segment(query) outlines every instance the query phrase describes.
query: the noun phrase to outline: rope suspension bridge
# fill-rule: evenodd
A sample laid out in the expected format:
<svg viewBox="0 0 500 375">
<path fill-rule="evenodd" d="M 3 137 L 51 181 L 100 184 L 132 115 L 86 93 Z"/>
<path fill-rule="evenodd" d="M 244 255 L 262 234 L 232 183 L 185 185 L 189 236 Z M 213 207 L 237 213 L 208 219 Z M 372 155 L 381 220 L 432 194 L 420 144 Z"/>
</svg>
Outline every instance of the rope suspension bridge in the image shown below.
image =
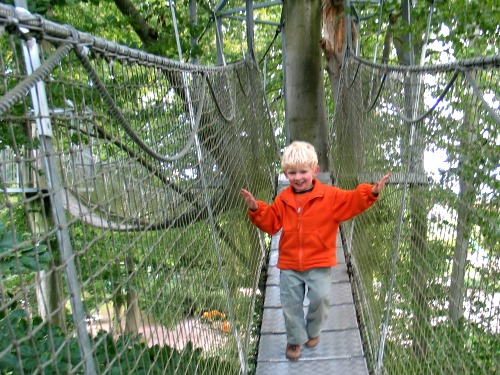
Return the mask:
<svg viewBox="0 0 500 375">
<path fill-rule="evenodd" d="M 246 187 L 258 198 L 270 202 L 282 185 L 278 177 L 279 151 L 258 65 L 251 57 L 229 65 L 207 67 L 174 61 L 112 43 L 0 3 L 0 71 L 2 82 L 0 93 L 0 374 L 199 374 L 340 373 L 342 368 L 351 373 L 423 374 L 451 373 L 488 374 L 500 372 L 500 242 L 499 219 L 500 95 L 498 91 L 500 55 L 430 67 L 380 65 L 349 55 L 345 57 L 330 135 L 329 153 L 332 169 L 324 177 L 346 190 L 362 182 L 377 182 L 386 170 L 394 175 L 375 207 L 340 226 L 338 255 L 342 261 L 332 276 L 332 317 L 320 344 L 297 362 L 285 361 L 279 302 L 274 300 L 277 272 L 275 264 L 277 238 L 269 239 L 250 225 L 239 189 Z"/>
</svg>

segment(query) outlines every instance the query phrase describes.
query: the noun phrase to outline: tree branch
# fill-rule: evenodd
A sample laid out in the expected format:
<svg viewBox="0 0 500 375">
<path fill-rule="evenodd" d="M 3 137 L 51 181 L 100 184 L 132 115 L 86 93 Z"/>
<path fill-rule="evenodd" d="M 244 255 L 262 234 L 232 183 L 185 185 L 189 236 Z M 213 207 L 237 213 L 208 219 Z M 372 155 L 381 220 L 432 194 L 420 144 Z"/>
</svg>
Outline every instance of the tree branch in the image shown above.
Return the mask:
<svg viewBox="0 0 500 375">
<path fill-rule="evenodd" d="M 149 46 L 153 44 L 157 41 L 158 37 L 158 31 L 155 29 L 150 27 L 146 21 L 139 12 L 134 5 L 130 0 L 114 0 L 114 2 L 117 7 L 122 14 L 130 20 L 130 24 L 145 46 Z"/>
<path fill-rule="evenodd" d="M 389 19 L 389 25 L 387 29 L 384 41 L 384 45 L 382 59 L 382 64 L 387 64 L 389 61 L 391 42 L 393 38 L 393 26 L 397 21 L 401 14 L 401 10 L 400 12 L 390 14 Z"/>
</svg>

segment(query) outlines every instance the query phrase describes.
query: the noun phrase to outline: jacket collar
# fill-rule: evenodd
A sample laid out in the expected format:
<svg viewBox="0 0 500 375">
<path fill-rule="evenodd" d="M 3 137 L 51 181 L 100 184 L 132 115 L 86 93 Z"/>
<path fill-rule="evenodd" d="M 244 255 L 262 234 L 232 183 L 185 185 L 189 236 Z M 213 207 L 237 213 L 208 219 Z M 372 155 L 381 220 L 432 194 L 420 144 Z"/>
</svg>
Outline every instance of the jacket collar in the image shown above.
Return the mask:
<svg viewBox="0 0 500 375">
<path fill-rule="evenodd" d="M 314 188 L 312 190 L 309 194 L 310 194 L 309 199 L 307 200 L 311 199 L 324 196 L 325 192 L 325 185 L 320 182 L 319 180 L 315 179 L 313 179 Z M 295 199 L 293 189 L 290 185 L 280 194 L 281 199 L 287 204 L 295 207 Z"/>
</svg>

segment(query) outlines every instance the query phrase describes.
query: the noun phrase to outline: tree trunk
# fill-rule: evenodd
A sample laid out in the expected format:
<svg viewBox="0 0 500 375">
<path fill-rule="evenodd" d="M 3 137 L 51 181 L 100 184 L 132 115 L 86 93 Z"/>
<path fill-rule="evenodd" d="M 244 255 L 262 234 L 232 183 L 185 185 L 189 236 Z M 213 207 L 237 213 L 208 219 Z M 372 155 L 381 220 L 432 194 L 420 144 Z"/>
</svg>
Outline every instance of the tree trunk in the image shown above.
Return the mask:
<svg viewBox="0 0 500 375">
<path fill-rule="evenodd" d="M 190 20 L 193 27 L 195 28 L 198 26 L 197 13 L 197 7 L 196 0 L 189 0 L 189 4 Z M 198 39 L 193 36 L 191 36 L 190 40 L 191 50 L 194 51 L 198 45 Z M 198 64 L 198 56 L 193 55 L 193 53 L 191 53 L 191 63 L 194 64 Z"/>
<path fill-rule="evenodd" d="M 412 270 L 410 274 L 411 278 L 409 282 L 412 293 L 411 307 L 413 317 L 411 331 L 413 350 L 417 358 L 425 358 L 428 351 L 427 337 L 430 326 L 429 318 L 430 314 L 427 290 L 428 276 L 428 269 L 430 262 L 427 258 L 427 237 L 428 227 L 427 218 L 428 206 L 426 186 L 411 184 L 409 188 L 409 213 L 411 229 L 410 247 Z M 402 123 L 406 127 L 405 132 L 402 152 L 403 164 L 407 166 L 407 172 L 411 174 L 425 174 L 424 163 L 425 144 L 421 135 L 424 122 L 417 123 Z M 404 113 L 409 118 L 414 118 L 416 108 L 423 108 L 415 105 L 419 102 L 422 104 L 423 92 L 418 93 L 420 97 L 416 97 L 416 91 L 418 76 L 413 73 L 405 78 L 404 89 Z M 393 39 L 400 65 L 414 65 L 414 52 L 410 32 Z M 409 25 L 411 18 L 411 7 L 408 1 L 403 1 L 401 13 L 403 22 Z M 390 20 L 392 24 L 397 15 L 393 15 Z M 385 56 L 387 51 L 383 51 Z"/>
<path fill-rule="evenodd" d="M 329 172 L 329 163 L 327 154 L 328 146 L 328 138 L 321 52 L 319 42 L 321 38 L 321 0 L 315 0 L 309 1 L 297 0 L 284 1 L 285 25 L 285 45 L 286 55 L 285 69 L 286 73 L 285 92 L 285 100 L 287 104 L 286 115 L 286 123 L 289 129 L 290 141 L 299 140 L 307 141 L 314 145 L 317 152 L 320 169 L 325 172 Z"/>
<path fill-rule="evenodd" d="M 428 229 L 427 220 L 428 205 L 427 198 L 427 186 L 415 185 L 417 186 L 410 186 L 410 212 L 411 234 L 411 264 L 412 264 L 410 276 L 411 278 L 410 282 L 412 293 L 412 314 L 414 315 L 412 327 L 413 347 L 415 355 L 419 358 L 426 358 L 428 350 L 428 341 L 430 325 L 430 309 L 428 301 L 430 298 L 428 291 L 428 275 L 431 262 L 428 258 L 427 233 Z M 409 173 L 419 173 L 414 170 Z"/>
<path fill-rule="evenodd" d="M 393 38 L 393 33 L 394 25 L 397 21 L 402 12 L 398 12 L 396 13 L 391 13 L 389 16 L 389 25 L 386 32 L 384 40 L 382 59 L 381 64 L 388 64 L 389 62 L 390 55 Z M 397 44 L 399 42 L 395 41 L 394 40 L 394 44 L 398 47 L 396 47 L 397 51 L 401 50 L 401 43 Z M 398 55 L 399 57 L 399 52 Z"/>
<path fill-rule="evenodd" d="M 344 46 L 347 40 L 345 26 L 346 19 L 343 0 L 322 0 L 322 37 L 320 43 L 322 49 L 325 56 L 326 64 L 326 70 L 330 81 L 331 95 L 332 99 L 336 101 L 339 88 L 341 68 L 344 56 Z M 351 53 L 356 53 L 357 49 L 358 32 L 355 22 L 351 19 L 350 23 L 351 29 L 350 35 L 352 39 L 352 48 Z"/>
<path fill-rule="evenodd" d="M 43 319 L 44 322 L 48 322 L 53 326 L 59 327 L 64 331 L 66 330 L 65 309 L 60 307 L 63 306 L 62 295 L 62 275 L 60 269 L 45 271 L 40 271 L 37 276 L 37 287 L 36 292 L 39 316 Z M 58 264 L 54 264 L 55 268 L 61 266 Z"/>
<path fill-rule="evenodd" d="M 125 332 L 128 333 L 137 334 L 140 322 L 140 313 L 138 301 L 139 297 L 134 284 L 135 276 L 134 272 L 135 268 L 134 262 L 132 256 L 127 256 L 125 261 L 127 269 L 128 279 L 129 279 L 128 283 L 127 300 L 127 306 L 126 319 Z"/>
<path fill-rule="evenodd" d="M 112 271 L 111 286 L 111 290 L 115 291 L 112 296 L 113 308 L 113 313 L 110 322 L 112 322 L 112 327 L 113 331 L 121 334 L 125 331 L 126 323 L 125 304 L 126 300 L 126 296 L 123 292 L 123 289 L 121 285 L 121 277 L 119 276 L 121 273 L 121 259 L 118 257 L 116 257 L 114 263 L 114 271 Z"/>
<path fill-rule="evenodd" d="M 158 39 L 158 31 L 155 29 L 150 27 L 147 22 L 142 16 L 135 6 L 133 2 L 129 0 L 114 0 L 115 4 L 121 13 L 126 16 L 130 24 L 143 43 L 145 47 L 152 46 Z"/>
<path fill-rule="evenodd" d="M 464 309 L 463 305 L 465 290 L 465 275 L 468 246 L 471 232 L 470 213 L 470 207 L 474 206 L 475 193 L 473 184 L 470 177 L 465 173 L 461 172 L 459 176 L 459 182 L 460 190 L 458 199 L 457 218 L 457 229 L 450 288 L 449 305 L 449 315 L 452 322 L 457 323 L 462 316 L 463 318 Z M 469 117 L 465 116 L 463 124 L 466 129 L 460 133 L 468 135 L 466 139 L 462 139 L 460 143 L 460 148 L 464 151 L 460 154 L 459 171 L 475 170 L 477 167 L 471 165 L 470 156 L 475 152 L 471 149 L 477 146 Z"/>
<path fill-rule="evenodd" d="M 412 328 L 413 346 L 414 352 L 418 358 L 424 358 L 428 352 L 427 334 L 430 324 L 429 318 L 430 310 L 427 301 L 429 297 L 427 290 L 429 261 L 428 256 L 427 237 L 428 227 L 427 216 L 428 210 L 427 187 L 419 184 L 409 184 L 409 213 L 411 229 L 410 247 L 412 268 L 410 282 L 412 293 L 412 309 L 413 321 Z M 422 122 L 414 124 L 404 123 L 405 128 L 405 138 L 402 148 L 403 164 L 407 166 L 406 172 L 410 174 L 421 175 L 425 174 L 424 163 L 425 143 L 422 137 L 422 127 L 426 125 Z M 409 74 L 404 85 L 405 113 L 407 117 L 414 118 L 415 103 L 424 97 L 421 91 L 419 99 L 415 96 L 417 76 Z"/>
<path fill-rule="evenodd" d="M 52 253 L 53 261 L 51 264 L 51 269 L 45 270 L 41 270 L 37 275 L 36 294 L 39 316 L 45 321 L 64 330 L 66 329 L 65 310 L 63 307 L 63 290 L 62 271 L 58 253 Z M 51 216 L 50 203 L 48 198 L 43 200 L 31 202 L 32 207 L 32 211 L 29 215 L 30 226 L 33 233 L 47 233 L 49 227 L 53 221 Z M 55 243 L 49 247 L 56 250 L 59 246 Z M 48 213 L 49 217 L 45 217 Z"/>
<path fill-rule="evenodd" d="M 460 187 L 457 223 L 457 230 L 452 274 L 451 278 L 449 302 L 449 315 L 452 322 L 456 324 L 463 315 L 464 311 L 463 305 L 465 290 L 465 272 L 468 246 L 468 242 L 470 237 L 469 208 L 468 204 L 470 200 L 471 193 L 473 190 L 470 182 L 461 177 L 460 180 Z"/>
</svg>

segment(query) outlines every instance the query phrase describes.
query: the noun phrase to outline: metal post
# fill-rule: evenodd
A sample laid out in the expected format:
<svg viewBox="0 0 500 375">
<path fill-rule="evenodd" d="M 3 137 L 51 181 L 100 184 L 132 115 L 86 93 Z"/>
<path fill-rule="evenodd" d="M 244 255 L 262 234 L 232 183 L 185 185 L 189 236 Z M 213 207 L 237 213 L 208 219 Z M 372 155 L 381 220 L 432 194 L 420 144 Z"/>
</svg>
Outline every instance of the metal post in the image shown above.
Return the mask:
<svg viewBox="0 0 500 375">
<path fill-rule="evenodd" d="M 253 60 L 255 60 L 254 47 L 254 30 L 253 7 L 253 0 L 246 0 L 246 26 L 247 42 L 247 46 L 248 52 L 251 56 Z"/>
<path fill-rule="evenodd" d="M 76 267 L 74 259 L 65 211 L 63 204 L 62 186 L 59 175 L 55 158 L 55 152 L 52 142 L 52 131 L 47 100 L 44 83 L 40 80 L 30 91 L 32 99 L 34 115 L 38 133 L 40 137 L 40 144 L 43 157 L 43 167 L 50 199 L 51 213 L 53 217 L 59 249 L 67 282 L 74 324 L 76 328 L 79 346 L 84 364 L 86 374 L 93 375 L 97 373 L 92 353 L 92 348 L 86 327 L 85 314 L 82 301 Z M 34 36 L 22 43 L 23 55 L 28 76 L 32 74 L 41 65 L 38 45 Z M 28 14 L 25 0 L 16 0 L 16 12 Z M 28 32 L 21 28 L 22 33 Z"/>
<path fill-rule="evenodd" d="M 351 17 L 350 13 L 351 11 L 351 7 L 350 0 L 344 0 L 344 19 L 345 23 L 344 25 L 346 41 L 346 47 L 350 53 L 352 50 L 352 43 L 351 22 Z"/>
<path fill-rule="evenodd" d="M 414 56 L 412 42 L 412 36 L 409 32 L 403 35 L 403 65 L 414 65 Z M 407 25 L 411 25 L 411 0 L 402 0 L 402 19 Z"/>
<path fill-rule="evenodd" d="M 214 13 L 215 21 L 216 40 L 217 56 L 217 63 L 220 65 L 226 65 L 223 49 L 223 42 L 222 23 L 221 18 L 217 17 Z"/>
</svg>

